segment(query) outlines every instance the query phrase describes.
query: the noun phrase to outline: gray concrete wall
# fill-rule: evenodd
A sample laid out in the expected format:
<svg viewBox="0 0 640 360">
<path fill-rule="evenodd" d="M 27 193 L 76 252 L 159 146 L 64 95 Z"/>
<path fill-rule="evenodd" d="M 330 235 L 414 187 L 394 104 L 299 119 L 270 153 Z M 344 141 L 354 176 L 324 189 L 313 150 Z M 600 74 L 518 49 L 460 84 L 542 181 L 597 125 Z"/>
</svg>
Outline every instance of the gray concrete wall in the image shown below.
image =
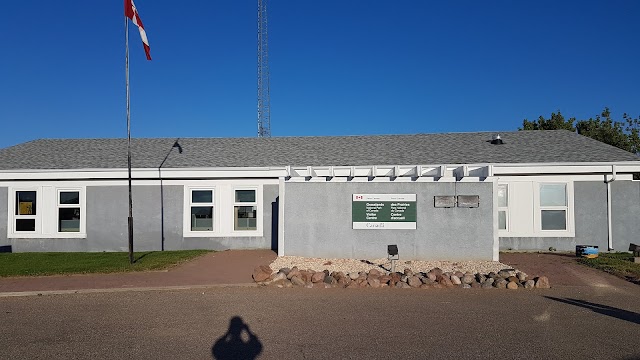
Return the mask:
<svg viewBox="0 0 640 360">
<path fill-rule="evenodd" d="M 387 244 L 398 244 L 400 259 L 443 260 L 492 260 L 494 239 L 493 216 L 493 183 L 421 183 L 415 182 L 363 183 L 359 182 L 335 183 L 287 182 L 284 188 L 284 243 L 285 255 L 334 258 L 353 258 L 370 259 L 387 257 Z M 392 193 L 417 195 L 417 230 L 352 230 L 352 197 L 353 193 L 376 194 Z M 434 208 L 434 195 L 480 195 L 480 208 Z"/>
<path fill-rule="evenodd" d="M 182 186 L 170 186 L 164 185 L 161 192 L 160 186 L 134 186 L 132 190 L 133 200 L 134 234 L 134 251 L 198 249 L 214 249 L 212 250 L 270 248 L 272 244 L 271 234 L 272 228 L 272 204 L 278 196 L 278 185 L 264 186 L 263 193 L 263 237 L 219 237 L 183 238 L 183 210 L 184 191 Z M 0 246 L 11 245 L 14 252 L 53 251 L 128 251 L 128 191 L 126 186 L 88 186 L 86 192 L 86 221 L 87 239 L 7 239 L 7 206 L 0 206 Z M 7 204 L 7 188 L 0 188 L 0 204 Z"/>
<path fill-rule="evenodd" d="M 8 210 L 6 205 L 8 202 L 8 187 L 0 187 L 0 251 L 9 252 L 11 249 L 11 241 L 7 238 Z"/>
<path fill-rule="evenodd" d="M 574 189 L 575 238 L 565 237 L 500 237 L 500 250 L 548 250 L 551 246 L 559 251 L 575 251 L 575 245 L 597 245 L 600 251 L 606 251 L 608 247 L 607 198 L 607 185 L 603 182 L 591 181 L 589 182 L 574 182 Z M 614 249 L 618 251 L 627 251 L 630 242 L 640 243 L 640 182 L 624 181 L 616 181 L 611 184 L 612 188 L 612 212 Z"/>
<path fill-rule="evenodd" d="M 613 233 L 613 247 L 615 251 L 627 251 L 630 243 L 640 244 L 640 181 L 615 181 L 611 183 L 612 191 L 612 215 L 613 225 L 612 229 Z"/>
<path fill-rule="evenodd" d="M 272 203 L 275 202 L 278 196 L 278 185 L 263 185 L 263 237 L 194 237 L 182 238 L 182 205 L 176 210 L 180 212 L 180 231 L 180 237 L 172 244 L 170 249 L 208 249 L 215 250 L 238 249 L 268 249 L 272 248 Z M 180 195 L 180 200 L 182 204 L 182 195 Z"/>
</svg>

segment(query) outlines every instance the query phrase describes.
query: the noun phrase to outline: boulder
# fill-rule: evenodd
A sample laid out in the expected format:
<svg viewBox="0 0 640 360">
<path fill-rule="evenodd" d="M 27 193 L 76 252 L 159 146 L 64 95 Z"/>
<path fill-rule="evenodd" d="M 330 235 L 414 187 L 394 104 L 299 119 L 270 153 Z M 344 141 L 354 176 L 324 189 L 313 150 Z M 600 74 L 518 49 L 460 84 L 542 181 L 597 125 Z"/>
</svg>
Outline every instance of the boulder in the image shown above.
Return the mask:
<svg viewBox="0 0 640 360">
<path fill-rule="evenodd" d="M 516 277 L 517 277 L 519 281 L 524 282 L 522 281 L 527 281 L 527 275 L 525 273 L 521 272 L 517 272 Z"/>
<path fill-rule="evenodd" d="M 286 275 L 288 275 L 291 270 L 291 269 L 285 267 L 285 268 L 278 269 L 280 270 L 277 272 L 281 272 L 285 274 Z"/>
<path fill-rule="evenodd" d="M 369 276 L 376 276 L 378 277 L 383 275 L 379 270 L 375 269 L 371 269 L 369 272 Z"/>
<path fill-rule="evenodd" d="M 312 277 L 311 281 L 314 283 L 319 283 L 323 281 L 326 275 L 324 272 L 317 272 L 313 274 Z"/>
<path fill-rule="evenodd" d="M 384 275 L 380 277 L 379 278 L 381 285 L 386 284 L 388 285 L 391 279 L 392 279 L 391 276 L 387 275 Z"/>
<path fill-rule="evenodd" d="M 333 277 L 329 275 L 326 275 L 324 278 L 323 282 L 326 284 L 333 285 L 337 284 L 337 280 Z"/>
<path fill-rule="evenodd" d="M 357 272 L 351 272 L 350 271 L 349 276 L 352 279 L 350 280 L 355 280 L 361 275 Z"/>
<path fill-rule="evenodd" d="M 285 274 L 287 275 L 287 279 L 289 279 L 289 281 L 292 277 L 296 276 L 300 277 L 300 270 L 296 267 L 295 266 L 286 273 Z M 279 271 L 282 272 L 282 270 Z"/>
<path fill-rule="evenodd" d="M 396 283 L 395 287 L 398 288 L 410 288 L 412 287 L 408 284 L 404 282 L 400 282 Z"/>
<path fill-rule="evenodd" d="M 472 288 L 472 286 L 468 284 L 462 284 L 462 288 L 468 289 Z"/>
<path fill-rule="evenodd" d="M 478 282 L 475 281 L 473 282 L 469 285 L 473 288 L 480 288 L 483 286 Z"/>
<path fill-rule="evenodd" d="M 414 275 L 414 273 L 411 269 L 407 268 L 405 268 L 404 271 L 404 275 L 407 275 L 405 276 L 410 277 Z"/>
<path fill-rule="evenodd" d="M 486 276 L 483 275 L 479 273 L 477 274 L 476 275 L 476 281 L 481 284 L 486 280 Z"/>
<path fill-rule="evenodd" d="M 524 288 L 527 289 L 531 289 L 535 287 L 535 281 L 533 280 L 528 280 L 524 282 Z"/>
<path fill-rule="evenodd" d="M 481 288 L 486 289 L 492 289 L 494 288 L 493 283 L 487 282 L 485 281 L 481 286 Z"/>
<path fill-rule="evenodd" d="M 461 285 L 462 282 L 461 281 L 459 277 L 455 275 L 452 275 L 450 279 L 454 286 L 455 285 Z"/>
<path fill-rule="evenodd" d="M 538 288 L 550 288 L 550 284 L 548 278 L 545 276 L 540 276 L 535 279 L 535 287 Z"/>
<path fill-rule="evenodd" d="M 504 279 L 499 278 L 501 279 L 495 280 L 493 284 L 495 288 L 503 289 L 507 287 L 508 281 Z"/>
<path fill-rule="evenodd" d="M 507 278 L 511 276 L 515 276 L 515 270 L 511 269 L 503 269 L 498 272 L 498 275 L 504 278 Z"/>
<path fill-rule="evenodd" d="M 290 280 L 293 285 L 297 286 L 301 286 L 301 287 L 306 285 L 306 282 L 299 277 L 297 276 L 293 276 Z"/>
<path fill-rule="evenodd" d="M 461 282 L 464 284 L 470 284 L 474 282 L 475 282 L 475 278 L 473 275 L 469 274 L 465 274 L 461 279 Z"/>
<path fill-rule="evenodd" d="M 460 271 L 456 271 L 452 274 L 454 275 L 461 279 L 465 274 Z"/>
<path fill-rule="evenodd" d="M 255 282 L 263 282 L 269 279 L 272 273 L 272 269 L 269 266 L 265 265 L 260 265 L 262 266 L 257 266 L 254 270 L 252 276 Z"/>
<path fill-rule="evenodd" d="M 441 275 L 443 274 L 443 270 L 439 268 L 436 267 L 431 270 L 429 271 L 433 273 L 434 273 L 435 276 Z"/>
<path fill-rule="evenodd" d="M 511 289 L 513 290 L 518 289 L 518 283 L 513 281 L 510 281 L 507 285 L 507 289 Z"/>
<path fill-rule="evenodd" d="M 509 282 L 514 282 L 516 283 L 520 280 L 515 276 L 510 276 L 506 278 Z"/>
<path fill-rule="evenodd" d="M 423 278 L 420 280 L 424 283 L 422 284 L 428 285 L 432 285 L 436 283 L 435 281 L 430 279 L 431 278 L 426 277 L 424 278 Z"/>
<path fill-rule="evenodd" d="M 422 284 L 422 282 L 419 277 L 418 277 L 414 275 L 408 278 L 407 282 L 409 286 L 416 288 L 420 287 Z"/>
<path fill-rule="evenodd" d="M 381 283 L 379 277 L 375 277 L 375 276 L 372 277 L 370 276 L 367 281 L 370 287 L 371 286 L 373 288 L 379 288 Z"/>
</svg>

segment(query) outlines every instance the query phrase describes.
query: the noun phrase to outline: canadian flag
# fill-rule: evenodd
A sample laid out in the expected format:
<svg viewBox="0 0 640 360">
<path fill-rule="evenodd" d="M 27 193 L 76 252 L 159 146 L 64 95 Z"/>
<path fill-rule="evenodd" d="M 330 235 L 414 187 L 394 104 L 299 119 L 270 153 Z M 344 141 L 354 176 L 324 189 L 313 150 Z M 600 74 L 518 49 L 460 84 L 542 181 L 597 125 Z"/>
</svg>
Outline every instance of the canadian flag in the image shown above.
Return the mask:
<svg viewBox="0 0 640 360">
<path fill-rule="evenodd" d="M 132 20 L 133 23 L 138 27 L 143 44 L 147 60 L 151 60 L 149 43 L 145 32 L 144 27 L 136 7 L 133 0 L 124 0 L 124 12 L 126 17 Z"/>
</svg>

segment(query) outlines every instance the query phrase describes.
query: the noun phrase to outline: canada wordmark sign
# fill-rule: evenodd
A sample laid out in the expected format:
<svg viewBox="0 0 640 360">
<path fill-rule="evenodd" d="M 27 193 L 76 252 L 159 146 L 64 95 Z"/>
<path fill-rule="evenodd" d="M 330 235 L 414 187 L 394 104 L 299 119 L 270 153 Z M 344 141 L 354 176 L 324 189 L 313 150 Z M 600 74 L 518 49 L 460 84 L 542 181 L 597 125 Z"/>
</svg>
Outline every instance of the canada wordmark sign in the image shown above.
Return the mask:
<svg viewBox="0 0 640 360">
<path fill-rule="evenodd" d="M 352 223 L 353 229 L 416 229 L 416 194 L 353 194 L 352 203 Z"/>
</svg>

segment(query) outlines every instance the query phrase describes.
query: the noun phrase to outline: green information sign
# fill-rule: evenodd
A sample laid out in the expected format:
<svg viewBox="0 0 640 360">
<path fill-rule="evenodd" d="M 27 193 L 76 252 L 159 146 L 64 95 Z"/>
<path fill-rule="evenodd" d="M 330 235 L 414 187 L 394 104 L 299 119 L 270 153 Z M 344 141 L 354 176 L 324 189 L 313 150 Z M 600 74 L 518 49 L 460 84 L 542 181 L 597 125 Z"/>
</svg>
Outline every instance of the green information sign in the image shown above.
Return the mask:
<svg viewBox="0 0 640 360">
<path fill-rule="evenodd" d="M 353 229 L 416 229 L 416 220 L 417 216 L 416 205 L 416 194 L 353 194 L 352 205 L 352 223 Z"/>
</svg>

